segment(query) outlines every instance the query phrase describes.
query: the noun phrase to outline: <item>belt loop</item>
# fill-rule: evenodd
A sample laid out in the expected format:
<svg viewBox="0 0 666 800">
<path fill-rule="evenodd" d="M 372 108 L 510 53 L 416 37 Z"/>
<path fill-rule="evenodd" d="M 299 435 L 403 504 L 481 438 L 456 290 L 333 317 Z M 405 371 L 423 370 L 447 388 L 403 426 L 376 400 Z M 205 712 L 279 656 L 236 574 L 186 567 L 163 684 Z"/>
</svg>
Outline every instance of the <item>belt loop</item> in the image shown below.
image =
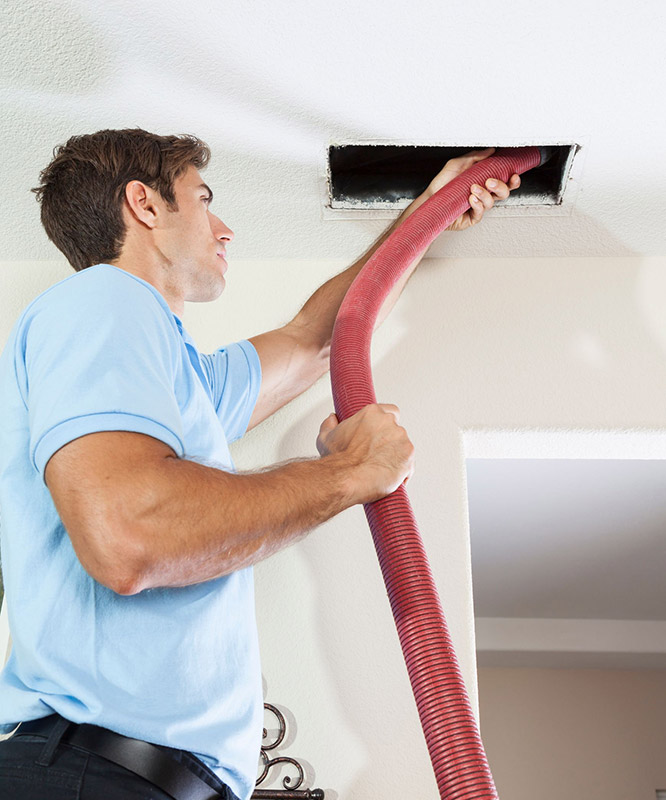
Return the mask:
<svg viewBox="0 0 666 800">
<path fill-rule="evenodd" d="M 35 763 L 39 765 L 48 767 L 51 763 L 56 749 L 68 727 L 72 724 L 70 721 L 58 715 L 54 725 L 49 734 L 45 745 L 39 757 Z"/>
</svg>

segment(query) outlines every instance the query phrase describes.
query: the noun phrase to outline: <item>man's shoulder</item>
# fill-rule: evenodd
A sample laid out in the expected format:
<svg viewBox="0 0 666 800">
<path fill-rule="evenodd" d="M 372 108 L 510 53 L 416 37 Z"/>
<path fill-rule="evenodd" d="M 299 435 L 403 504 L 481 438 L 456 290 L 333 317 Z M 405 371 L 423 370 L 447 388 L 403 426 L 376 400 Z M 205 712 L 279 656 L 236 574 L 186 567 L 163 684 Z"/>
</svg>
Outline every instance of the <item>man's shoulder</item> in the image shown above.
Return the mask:
<svg viewBox="0 0 666 800">
<path fill-rule="evenodd" d="M 164 299 L 152 285 L 124 270 L 105 264 L 99 264 L 71 275 L 50 287 L 39 295 L 25 308 L 15 324 L 10 339 L 15 359 L 24 360 L 37 350 L 73 346 L 79 354 L 94 350 L 102 343 L 105 357 L 112 358 L 125 351 L 137 352 L 143 349 L 170 361 L 176 361 L 179 345 L 179 336 L 175 319 Z"/>
<path fill-rule="evenodd" d="M 98 264 L 77 272 L 54 284 L 33 299 L 23 311 L 17 323 L 17 327 L 31 326 L 37 316 L 59 325 L 83 323 L 89 321 L 111 319 L 122 325 L 134 320 L 159 326 L 177 333 L 175 320 L 164 298 L 151 284 L 127 271 L 109 264 Z"/>
<path fill-rule="evenodd" d="M 98 264 L 77 272 L 54 284 L 39 295 L 26 307 L 25 311 L 46 306 L 56 306 L 61 303 L 67 306 L 80 301 L 86 301 L 99 304 L 100 306 L 109 305 L 116 301 L 143 302 L 149 305 L 156 303 L 161 306 L 165 313 L 170 314 L 170 309 L 162 296 L 151 284 L 127 271 L 109 264 Z"/>
</svg>

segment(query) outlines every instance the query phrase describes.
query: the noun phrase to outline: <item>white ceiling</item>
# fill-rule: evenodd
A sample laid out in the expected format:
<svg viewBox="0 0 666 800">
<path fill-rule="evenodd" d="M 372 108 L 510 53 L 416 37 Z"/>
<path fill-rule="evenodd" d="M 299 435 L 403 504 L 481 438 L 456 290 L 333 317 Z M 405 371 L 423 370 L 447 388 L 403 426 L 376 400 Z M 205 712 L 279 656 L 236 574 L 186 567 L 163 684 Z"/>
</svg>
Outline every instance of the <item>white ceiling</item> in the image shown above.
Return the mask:
<svg viewBox="0 0 666 800">
<path fill-rule="evenodd" d="M 524 0 L 498 6 L 489 0 L 452 4 L 429 1 L 370 0 L 366 2 L 295 0 L 286 5 L 258 1 L 241 3 L 111 0 L 102 4 L 89 0 L 4 0 L 1 13 L 0 84 L 3 167 L 0 203 L 0 237 L 3 259 L 48 259 L 58 255 L 39 227 L 37 202 L 30 191 L 55 146 L 74 134 L 110 127 L 140 126 L 162 133 L 194 132 L 210 144 L 214 155 L 206 177 L 216 194 L 215 209 L 236 232 L 231 258 L 357 258 L 386 226 L 386 219 L 331 219 L 324 216 L 326 146 L 333 142 L 370 140 L 468 145 L 582 142 L 575 206 L 562 217 L 491 218 L 465 235 L 444 234 L 431 247 L 430 256 L 665 255 L 666 228 L 661 199 L 666 168 L 664 35 L 666 8 L 660 0 L 632 3 L 567 0 L 546 8 Z"/>
</svg>

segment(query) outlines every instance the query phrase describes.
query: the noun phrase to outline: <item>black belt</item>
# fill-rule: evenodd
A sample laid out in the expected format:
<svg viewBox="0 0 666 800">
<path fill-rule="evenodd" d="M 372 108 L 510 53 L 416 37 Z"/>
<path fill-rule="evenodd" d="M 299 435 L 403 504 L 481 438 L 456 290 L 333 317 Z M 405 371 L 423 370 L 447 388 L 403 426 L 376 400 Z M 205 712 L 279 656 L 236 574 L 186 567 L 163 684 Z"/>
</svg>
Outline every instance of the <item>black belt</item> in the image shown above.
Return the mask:
<svg viewBox="0 0 666 800">
<path fill-rule="evenodd" d="M 56 714 L 43 718 L 21 723 L 13 736 L 36 735 L 50 739 L 52 734 L 56 734 L 51 751 L 48 755 L 48 763 L 59 741 L 102 757 L 135 773 L 172 796 L 176 800 L 235 800 L 234 796 L 225 785 L 226 792 L 222 793 L 214 789 L 185 765 L 174 759 L 160 747 L 145 741 L 127 737 L 104 728 L 88 724 L 74 724 Z"/>
</svg>

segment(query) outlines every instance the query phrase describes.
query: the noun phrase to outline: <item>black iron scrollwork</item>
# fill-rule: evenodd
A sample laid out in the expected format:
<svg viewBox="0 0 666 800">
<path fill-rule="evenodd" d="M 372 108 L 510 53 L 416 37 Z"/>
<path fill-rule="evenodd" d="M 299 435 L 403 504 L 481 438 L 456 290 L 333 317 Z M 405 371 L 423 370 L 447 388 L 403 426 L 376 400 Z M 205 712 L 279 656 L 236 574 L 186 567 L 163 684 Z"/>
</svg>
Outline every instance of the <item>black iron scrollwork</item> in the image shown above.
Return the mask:
<svg viewBox="0 0 666 800">
<path fill-rule="evenodd" d="M 324 791 L 320 789 L 300 789 L 304 779 L 304 769 L 296 759 L 283 756 L 271 757 L 268 751 L 274 750 L 283 742 L 286 732 L 286 722 L 282 713 L 273 705 L 265 703 L 264 708 L 276 717 L 278 724 L 278 730 L 274 740 L 263 744 L 261 748 L 260 756 L 263 769 L 256 782 L 257 788 L 265 780 L 273 767 L 280 764 L 288 764 L 296 769 L 297 775 L 295 779 L 287 775 L 282 780 L 283 789 L 268 790 L 256 788 L 251 800 L 268 800 L 273 797 L 277 800 L 288 800 L 300 798 L 304 800 L 324 800 L 325 796 Z M 268 732 L 264 727 L 263 732 L 263 740 L 268 739 Z"/>
</svg>

